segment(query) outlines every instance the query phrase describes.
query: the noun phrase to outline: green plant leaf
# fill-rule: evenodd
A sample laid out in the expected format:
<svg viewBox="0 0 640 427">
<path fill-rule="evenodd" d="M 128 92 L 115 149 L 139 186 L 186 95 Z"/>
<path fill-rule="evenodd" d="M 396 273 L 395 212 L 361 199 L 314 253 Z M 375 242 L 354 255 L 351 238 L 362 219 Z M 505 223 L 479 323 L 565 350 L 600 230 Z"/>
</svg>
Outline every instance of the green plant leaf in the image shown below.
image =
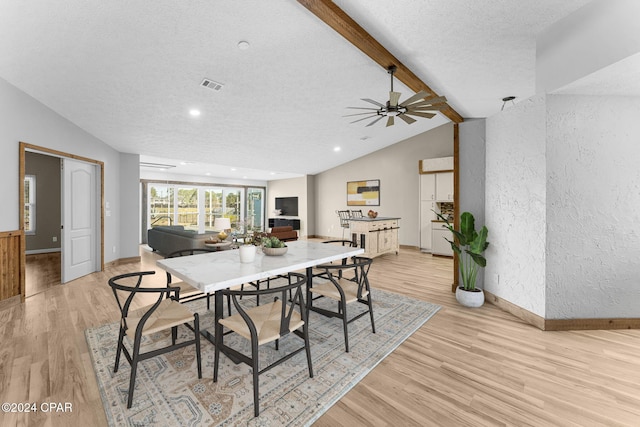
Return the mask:
<svg viewBox="0 0 640 427">
<path fill-rule="evenodd" d="M 472 258 L 475 263 L 481 267 L 485 267 L 486 265 L 486 260 L 484 256 L 480 254 L 472 252 L 469 250 L 464 251 Z"/>
<path fill-rule="evenodd" d="M 464 212 L 461 216 L 460 227 L 460 231 L 465 237 L 465 242 L 473 242 L 474 238 L 475 229 L 474 218 L 472 214 L 468 212 Z"/>
<path fill-rule="evenodd" d="M 469 249 L 472 253 L 478 254 L 482 253 L 488 245 L 486 241 L 488 234 L 488 229 L 484 225 L 478 234 L 477 232 L 474 240 L 470 242 Z"/>
<path fill-rule="evenodd" d="M 452 250 L 458 254 L 461 254 L 462 252 L 459 246 L 454 243 L 456 242 L 446 239 L 445 237 L 445 241 L 446 240 L 450 243 Z"/>
</svg>

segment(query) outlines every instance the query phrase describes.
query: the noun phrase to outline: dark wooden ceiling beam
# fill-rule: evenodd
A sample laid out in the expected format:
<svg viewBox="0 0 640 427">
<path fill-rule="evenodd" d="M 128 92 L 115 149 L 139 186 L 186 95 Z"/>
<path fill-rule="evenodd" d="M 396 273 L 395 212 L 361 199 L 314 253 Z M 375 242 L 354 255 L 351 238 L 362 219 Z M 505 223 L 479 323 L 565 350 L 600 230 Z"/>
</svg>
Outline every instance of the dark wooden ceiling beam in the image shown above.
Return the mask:
<svg viewBox="0 0 640 427">
<path fill-rule="evenodd" d="M 386 70 L 393 64 L 397 67 L 394 76 L 415 92 L 423 90 L 434 96 L 440 96 L 396 58 L 356 22 L 334 3 L 330 0 L 296 0 L 359 49 Z M 463 122 L 463 118 L 449 105 L 446 109 L 440 110 L 443 114 L 455 123 Z"/>
</svg>

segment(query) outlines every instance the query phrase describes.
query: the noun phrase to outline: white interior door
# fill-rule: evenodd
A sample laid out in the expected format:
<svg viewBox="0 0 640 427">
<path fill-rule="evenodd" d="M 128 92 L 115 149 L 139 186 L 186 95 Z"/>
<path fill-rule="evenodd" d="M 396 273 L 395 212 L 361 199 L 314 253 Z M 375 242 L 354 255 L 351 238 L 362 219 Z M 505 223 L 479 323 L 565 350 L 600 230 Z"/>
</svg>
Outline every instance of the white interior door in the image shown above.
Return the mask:
<svg viewBox="0 0 640 427">
<path fill-rule="evenodd" d="M 61 274 L 62 284 L 96 271 L 96 243 L 97 239 L 96 218 L 96 180 L 97 173 L 95 165 L 71 159 L 64 158 L 62 177 L 63 181 L 62 190 L 63 204 L 62 223 L 62 269 Z"/>
</svg>

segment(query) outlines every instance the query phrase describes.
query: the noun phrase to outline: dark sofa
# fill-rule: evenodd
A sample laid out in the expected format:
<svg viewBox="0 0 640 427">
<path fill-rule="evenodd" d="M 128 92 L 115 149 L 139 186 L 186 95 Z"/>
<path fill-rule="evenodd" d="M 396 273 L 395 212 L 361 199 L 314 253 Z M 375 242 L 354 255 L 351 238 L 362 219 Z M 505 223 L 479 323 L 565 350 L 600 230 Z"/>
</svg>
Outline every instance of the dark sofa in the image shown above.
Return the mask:
<svg viewBox="0 0 640 427">
<path fill-rule="evenodd" d="M 178 250 L 198 248 L 204 248 L 204 242 L 212 237 L 216 236 L 218 232 L 208 232 L 203 234 L 199 234 L 195 231 L 189 230 L 185 230 L 183 226 L 177 225 L 172 226 L 157 226 L 148 230 L 148 244 L 152 249 L 166 255 Z"/>
</svg>

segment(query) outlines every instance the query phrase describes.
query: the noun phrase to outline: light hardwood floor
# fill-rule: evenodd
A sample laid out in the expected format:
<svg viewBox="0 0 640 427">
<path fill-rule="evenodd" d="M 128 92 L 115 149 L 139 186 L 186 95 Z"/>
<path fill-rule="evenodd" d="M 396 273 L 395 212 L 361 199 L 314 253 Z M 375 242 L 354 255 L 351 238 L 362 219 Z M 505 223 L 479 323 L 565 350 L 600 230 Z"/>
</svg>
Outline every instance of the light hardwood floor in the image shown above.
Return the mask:
<svg viewBox="0 0 640 427">
<path fill-rule="evenodd" d="M 54 252 L 52 253 L 26 255 L 25 278 L 26 298 L 47 290 L 54 286 L 61 285 L 61 252 Z"/>
<path fill-rule="evenodd" d="M 375 260 L 370 275 L 372 286 L 439 304 L 443 308 L 349 392 L 314 424 L 318 426 L 392 425 L 397 426 L 640 426 L 640 330 L 543 332 L 488 304 L 476 310 L 459 307 L 450 291 L 452 260 L 434 257 L 411 250 L 402 250 L 399 256 L 386 255 Z M 142 262 L 118 266 L 45 291 L 28 298 L 24 304 L 0 305 L 0 402 L 71 402 L 74 408 L 72 413 L 0 414 L 0 425 L 103 426 L 106 421 L 84 336 L 84 329 L 117 320 L 117 308 L 106 280 L 113 275 L 131 271 L 154 269 L 158 255 L 142 250 Z M 154 280 L 162 283 L 165 274 L 157 274 Z"/>
</svg>

